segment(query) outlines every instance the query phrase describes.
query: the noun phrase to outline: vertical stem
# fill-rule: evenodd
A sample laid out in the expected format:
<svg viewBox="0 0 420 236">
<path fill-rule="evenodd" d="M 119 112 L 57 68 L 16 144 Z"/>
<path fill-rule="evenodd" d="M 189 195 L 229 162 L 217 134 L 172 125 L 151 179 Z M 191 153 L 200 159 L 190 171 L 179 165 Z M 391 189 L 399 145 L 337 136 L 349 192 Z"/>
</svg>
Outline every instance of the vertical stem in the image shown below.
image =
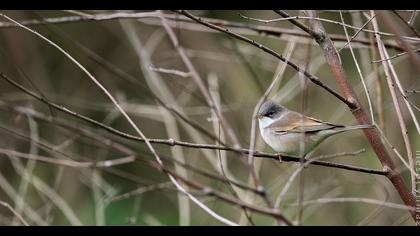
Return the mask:
<svg viewBox="0 0 420 236">
<path fill-rule="evenodd" d="M 296 218 L 296 223 L 297 225 L 301 225 L 302 218 L 303 212 L 304 187 L 304 169 L 302 169 L 299 176 L 299 180 L 298 197 L 297 202 L 298 202 Z M 305 115 L 308 102 L 308 80 L 300 80 L 302 81 L 301 86 L 302 84 L 302 96 L 301 111 L 303 115 L 304 113 Z M 311 56 L 312 48 L 312 44 L 308 42 L 307 47 L 306 59 L 305 70 L 309 72 L 309 67 Z M 300 165 L 304 165 L 304 158 L 300 158 Z"/>
<path fill-rule="evenodd" d="M 338 56 L 331 40 L 327 34 L 323 25 L 319 20 L 311 19 L 310 24 L 311 28 L 319 35 L 315 39 L 322 49 L 326 60 L 334 76 L 342 90 L 346 99 L 354 104 L 354 108 L 351 110 L 359 124 L 368 124 L 369 120 L 367 115 L 360 103 L 350 83 L 347 79 L 344 69 L 340 63 Z M 396 171 L 395 166 L 383 143 L 382 142 L 378 130 L 376 129 L 365 129 L 363 130 L 369 142 L 383 166 L 384 168 L 389 169 L 389 173 L 387 176 L 407 206 L 415 207 L 415 197 L 407 188 L 401 175 Z M 308 10 L 307 14 L 312 17 L 318 17 L 318 14 L 314 11 Z M 416 219 L 416 215 L 414 210 L 409 211 L 414 219 Z"/>
<path fill-rule="evenodd" d="M 411 168 L 415 169 L 412 150 L 409 138 L 407 129 L 398 100 L 397 95 L 395 89 L 395 83 L 392 78 L 390 72 L 388 61 L 382 60 L 387 57 L 380 35 L 376 33 L 376 38 L 377 44 L 382 61 L 384 69 L 385 76 L 391 96 L 396 113 L 399 123 L 404 142 L 406 149 L 410 167 Z M 415 182 L 416 178 L 415 173 L 411 173 L 412 183 L 412 190 L 414 194 L 416 184 Z M 375 32 L 379 30 L 379 28 L 376 18 L 372 21 Z M 371 11 L 371 15 L 373 15 L 373 11 Z"/>
<path fill-rule="evenodd" d="M 375 83 L 376 103 L 376 111 L 378 116 L 378 120 L 379 128 L 384 131 L 385 131 L 384 118 L 383 112 L 382 97 L 382 93 L 381 84 L 379 78 L 379 69 L 377 64 L 376 63 L 372 63 L 373 68 L 375 77 L 374 79 Z M 370 50 L 371 58 L 373 59 L 377 57 L 377 52 L 375 47 L 374 36 L 373 34 L 369 34 L 369 38 L 371 46 L 370 45 Z M 372 27 L 371 24 L 370 27 Z"/>
</svg>

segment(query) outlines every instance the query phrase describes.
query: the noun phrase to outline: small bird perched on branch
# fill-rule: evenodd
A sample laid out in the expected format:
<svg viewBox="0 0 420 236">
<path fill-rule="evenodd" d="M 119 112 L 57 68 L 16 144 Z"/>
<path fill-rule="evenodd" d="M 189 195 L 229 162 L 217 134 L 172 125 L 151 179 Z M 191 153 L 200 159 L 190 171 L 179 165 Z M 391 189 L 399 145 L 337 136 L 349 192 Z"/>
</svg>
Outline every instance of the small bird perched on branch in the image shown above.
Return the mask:
<svg viewBox="0 0 420 236">
<path fill-rule="evenodd" d="M 323 141 L 330 136 L 350 130 L 370 128 L 375 127 L 372 125 L 362 125 L 348 126 L 333 124 L 316 119 L 288 109 L 272 101 L 266 101 L 261 106 L 258 112 L 257 116 L 259 123 L 260 132 L 264 141 L 273 149 L 281 154 L 304 157 L 313 150 Z"/>
</svg>

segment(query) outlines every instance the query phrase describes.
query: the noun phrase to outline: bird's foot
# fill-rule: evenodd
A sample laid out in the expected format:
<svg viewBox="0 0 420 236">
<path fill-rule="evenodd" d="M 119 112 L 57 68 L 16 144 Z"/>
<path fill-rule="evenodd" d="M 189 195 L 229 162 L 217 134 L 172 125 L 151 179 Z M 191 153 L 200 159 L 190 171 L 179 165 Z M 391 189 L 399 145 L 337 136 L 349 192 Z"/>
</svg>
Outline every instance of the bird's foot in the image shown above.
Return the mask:
<svg viewBox="0 0 420 236">
<path fill-rule="evenodd" d="M 280 153 L 277 153 L 277 157 L 278 157 L 280 163 L 284 162 L 283 161 L 282 156 L 284 154 Z"/>
</svg>

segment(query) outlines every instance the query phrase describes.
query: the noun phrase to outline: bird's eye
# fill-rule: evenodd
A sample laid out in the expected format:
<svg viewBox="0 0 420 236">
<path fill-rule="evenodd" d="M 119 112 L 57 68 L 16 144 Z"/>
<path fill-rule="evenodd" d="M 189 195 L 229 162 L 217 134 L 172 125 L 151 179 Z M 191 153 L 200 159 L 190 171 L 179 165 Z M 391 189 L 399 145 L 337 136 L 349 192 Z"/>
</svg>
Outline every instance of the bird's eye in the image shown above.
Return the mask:
<svg viewBox="0 0 420 236">
<path fill-rule="evenodd" d="M 275 112 L 268 112 L 268 114 L 267 112 L 265 116 L 267 117 L 271 117 L 274 113 Z"/>
</svg>

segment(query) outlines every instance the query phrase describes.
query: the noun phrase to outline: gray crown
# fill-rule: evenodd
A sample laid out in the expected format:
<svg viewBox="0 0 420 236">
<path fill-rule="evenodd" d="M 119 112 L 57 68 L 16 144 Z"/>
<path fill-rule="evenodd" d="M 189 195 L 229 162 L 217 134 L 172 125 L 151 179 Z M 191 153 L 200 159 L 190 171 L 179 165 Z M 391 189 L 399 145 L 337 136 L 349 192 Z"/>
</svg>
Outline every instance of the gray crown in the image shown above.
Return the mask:
<svg viewBox="0 0 420 236">
<path fill-rule="evenodd" d="M 270 100 L 268 100 L 262 104 L 258 112 L 258 116 L 261 116 L 268 117 L 272 118 L 280 114 L 285 108 L 278 104 Z"/>
</svg>

